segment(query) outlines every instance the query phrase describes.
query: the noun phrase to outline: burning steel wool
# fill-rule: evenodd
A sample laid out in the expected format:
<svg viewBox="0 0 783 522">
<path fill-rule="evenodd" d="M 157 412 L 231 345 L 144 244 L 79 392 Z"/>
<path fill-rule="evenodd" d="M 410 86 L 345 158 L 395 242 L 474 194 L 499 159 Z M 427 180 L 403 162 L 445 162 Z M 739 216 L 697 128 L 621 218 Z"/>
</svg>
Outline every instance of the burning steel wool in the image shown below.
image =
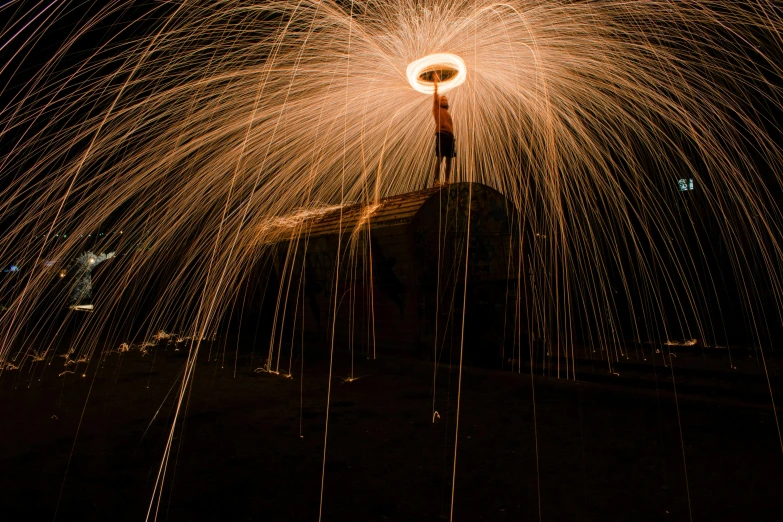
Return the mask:
<svg viewBox="0 0 783 522">
<path fill-rule="evenodd" d="M 448 53 L 438 53 L 421 58 L 410 63 L 406 69 L 406 73 L 409 82 L 414 89 L 425 94 L 433 94 L 434 90 L 433 73 L 437 73 L 440 80 L 439 91 L 444 93 L 464 83 L 466 78 L 467 72 L 464 61 L 458 56 Z"/>
<path fill-rule="evenodd" d="M 74 2 L 35 3 L 33 8 L 2 4 L 1 57 L 0 155 L 2 224 L 0 259 L 19 268 L 0 282 L 0 373 L 56 356 L 59 329 L 35 327 L 56 319 L 73 289 L 56 282 L 61 269 L 85 251 L 117 253 L 94 277 L 99 298 L 91 314 L 81 314 L 73 361 L 90 361 L 106 337 L 115 340 L 130 318 L 143 317 L 144 332 L 178 331 L 192 340 L 178 405 L 185 396 L 201 341 L 242 305 L 239 289 L 281 240 L 307 242 L 309 226 L 326 213 L 355 207 L 364 227 L 383 198 L 428 187 L 434 159 L 431 101 L 435 73 L 449 100 L 459 154 L 454 160 L 453 181 L 486 184 L 510 200 L 524 253 L 508 271 L 526 282 L 530 342 L 545 340 L 566 372 L 575 341 L 589 342 L 617 359 L 623 339 L 702 339 L 721 344 L 728 320 L 739 317 L 750 344 L 768 347 L 781 321 L 783 282 L 782 215 L 772 193 L 780 188 L 783 160 L 781 144 L 783 20 L 779 1 L 571 0 L 208 1 L 140 3 L 129 0 L 114 0 L 72 25 Z M 351 244 L 340 244 L 336 265 L 352 263 Z M 693 231 L 708 219 L 714 243 Z M 718 252 L 729 260 L 719 271 L 709 262 Z M 165 458 L 155 488 L 160 492 L 166 473 Z M 280 295 L 277 307 L 299 310 Z"/>
<path fill-rule="evenodd" d="M 428 106 L 433 71 L 442 75 L 441 91 L 448 91 L 459 148 L 454 179 L 491 185 L 511 199 L 523 221 L 542 239 L 525 271 L 534 274 L 540 335 L 567 341 L 577 318 L 597 343 L 614 344 L 618 309 L 629 307 L 634 336 L 710 336 L 722 318 L 698 303 L 715 301 L 716 276 L 697 269 L 705 250 L 670 213 L 683 195 L 677 180 L 696 184 L 734 261 L 737 291 L 748 325 L 763 336 L 762 322 L 774 320 L 754 299 L 760 286 L 781 295 L 780 213 L 766 187 L 778 185 L 782 160 L 773 117 L 780 111 L 781 13 L 775 2 L 613 1 L 588 2 L 517 0 L 507 3 L 403 0 L 391 2 L 194 2 L 149 8 L 154 24 L 141 16 L 107 35 L 102 27 L 132 2 L 115 1 L 78 27 L 31 77 L 13 76 L 29 51 L 66 16 L 66 2 L 18 12 L 1 35 L 2 48 L 11 51 L 1 69 L 7 84 L 0 120 L 3 143 L 2 168 L 7 177 L 1 194 L 6 232 L 0 240 L 0 253 L 27 275 L 3 280 L 1 360 L 12 362 L 50 342 L 23 328 L 33 316 L 54 311 L 43 291 L 51 279 L 48 260 L 73 260 L 84 250 L 87 233 L 107 226 L 107 235 L 92 238 L 94 251 L 118 251 L 113 263 L 117 281 L 83 327 L 94 334 L 114 323 L 105 319 L 132 308 L 144 292 L 149 305 L 150 333 L 164 328 L 209 332 L 231 306 L 244 275 L 276 241 L 272 236 L 292 227 L 305 233 L 306 217 L 339 205 L 377 203 L 381 198 L 426 187 L 433 159 Z M 157 287 L 152 300 L 147 280 L 154 273 Z M 673 307 L 675 319 L 663 317 L 665 307 Z M 94 45 L 96 31 L 106 38 Z"/>
</svg>

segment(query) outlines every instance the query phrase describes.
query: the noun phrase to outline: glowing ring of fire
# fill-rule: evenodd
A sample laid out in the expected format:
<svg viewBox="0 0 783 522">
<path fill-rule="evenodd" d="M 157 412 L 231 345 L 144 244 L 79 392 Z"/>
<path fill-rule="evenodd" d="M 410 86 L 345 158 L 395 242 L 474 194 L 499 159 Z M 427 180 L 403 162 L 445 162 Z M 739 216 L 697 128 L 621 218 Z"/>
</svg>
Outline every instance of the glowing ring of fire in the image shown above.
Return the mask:
<svg viewBox="0 0 783 522">
<path fill-rule="evenodd" d="M 439 53 L 426 56 L 414 61 L 409 64 L 406 71 L 408 80 L 411 86 L 417 91 L 426 94 L 432 94 L 434 91 L 434 83 L 421 78 L 421 75 L 433 70 L 452 70 L 457 72 L 453 76 L 443 81 L 438 83 L 438 87 L 439 93 L 448 91 L 464 83 L 467 73 L 467 69 L 463 60 L 459 57 L 453 54 L 447 53 Z"/>
</svg>

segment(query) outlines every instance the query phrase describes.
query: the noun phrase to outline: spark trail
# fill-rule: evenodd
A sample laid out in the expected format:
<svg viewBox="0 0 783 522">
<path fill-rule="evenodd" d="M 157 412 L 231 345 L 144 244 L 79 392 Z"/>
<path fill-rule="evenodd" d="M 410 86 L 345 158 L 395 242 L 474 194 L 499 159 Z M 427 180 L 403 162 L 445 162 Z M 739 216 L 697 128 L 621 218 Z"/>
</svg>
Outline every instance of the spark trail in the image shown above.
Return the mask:
<svg viewBox="0 0 783 522">
<path fill-rule="evenodd" d="M 74 259 L 91 233 L 109 225 L 113 233 L 94 240 L 93 252 L 118 251 L 102 306 L 85 318 L 72 358 L 90 360 L 103 337 L 117 335 L 124 316 L 143 314 L 148 334 L 161 330 L 191 332 L 196 340 L 211 334 L 235 301 L 245 278 L 279 240 L 306 235 L 307 223 L 328 211 L 359 203 L 371 208 L 384 197 L 426 186 L 433 143 L 429 98 L 410 87 L 407 66 L 431 54 L 450 53 L 465 62 L 464 83 L 448 92 L 460 154 L 455 160 L 455 180 L 484 183 L 507 195 L 537 239 L 527 267 L 514 270 L 535 280 L 536 334 L 551 340 L 567 355 L 575 323 L 592 342 L 616 353 L 620 310 L 629 307 L 632 338 L 712 338 L 721 327 L 721 307 L 703 305 L 718 300 L 719 276 L 698 266 L 715 246 L 692 240 L 670 211 L 682 200 L 677 180 L 694 179 L 731 260 L 732 280 L 755 345 L 769 345 L 769 326 L 780 322 L 782 286 L 781 211 L 769 192 L 780 188 L 783 156 L 779 143 L 783 52 L 783 12 L 776 1 L 612 0 L 563 0 L 201 1 L 149 5 L 116 0 L 72 23 L 77 3 L 5 3 L 0 12 L 8 21 L 0 30 L 0 166 L 2 170 L 0 259 L 22 266 L 27 279 L 6 278 L 1 282 L 0 368 L 18 368 L 56 343 L 43 326 L 59 309 L 50 284 L 59 269 L 44 261 Z M 774 311 L 757 297 L 762 289 L 771 289 Z M 50 35 L 60 35 L 56 47 L 44 47 Z"/>
</svg>

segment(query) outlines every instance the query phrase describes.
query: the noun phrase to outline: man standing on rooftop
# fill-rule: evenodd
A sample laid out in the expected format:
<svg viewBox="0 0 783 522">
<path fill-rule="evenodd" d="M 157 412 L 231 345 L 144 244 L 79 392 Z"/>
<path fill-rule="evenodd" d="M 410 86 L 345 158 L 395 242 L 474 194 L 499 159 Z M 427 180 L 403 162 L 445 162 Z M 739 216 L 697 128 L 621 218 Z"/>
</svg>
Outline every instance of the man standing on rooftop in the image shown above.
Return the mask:
<svg viewBox="0 0 783 522">
<path fill-rule="evenodd" d="M 452 118 L 449 112 L 449 106 L 448 101 L 445 95 L 439 97 L 438 90 L 438 73 L 434 71 L 433 75 L 434 83 L 433 106 L 433 115 L 435 119 L 436 129 L 436 162 L 434 170 L 434 186 L 449 183 L 451 170 L 452 158 L 456 156 L 454 135 Z M 445 175 L 443 183 L 440 180 L 440 168 L 443 157 L 446 161 Z"/>
</svg>

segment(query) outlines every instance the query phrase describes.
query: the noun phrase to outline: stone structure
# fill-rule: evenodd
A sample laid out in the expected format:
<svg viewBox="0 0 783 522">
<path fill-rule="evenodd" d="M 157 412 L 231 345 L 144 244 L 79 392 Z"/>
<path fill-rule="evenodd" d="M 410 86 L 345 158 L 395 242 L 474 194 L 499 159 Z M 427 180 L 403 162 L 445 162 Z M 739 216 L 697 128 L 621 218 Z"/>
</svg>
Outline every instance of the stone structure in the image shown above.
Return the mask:
<svg viewBox="0 0 783 522">
<path fill-rule="evenodd" d="M 307 340 L 329 343 L 334 332 L 335 342 L 372 354 L 375 349 L 447 353 L 462 339 L 463 313 L 467 357 L 476 363 L 509 359 L 505 352 L 516 340 L 525 338 L 524 290 L 520 290 L 521 237 L 517 211 L 503 195 L 488 186 L 472 183 L 456 184 L 390 197 L 375 205 L 357 205 L 331 211 L 305 224 L 297 236 L 277 245 L 274 264 L 280 291 L 277 308 L 276 336 L 304 333 Z"/>
</svg>

